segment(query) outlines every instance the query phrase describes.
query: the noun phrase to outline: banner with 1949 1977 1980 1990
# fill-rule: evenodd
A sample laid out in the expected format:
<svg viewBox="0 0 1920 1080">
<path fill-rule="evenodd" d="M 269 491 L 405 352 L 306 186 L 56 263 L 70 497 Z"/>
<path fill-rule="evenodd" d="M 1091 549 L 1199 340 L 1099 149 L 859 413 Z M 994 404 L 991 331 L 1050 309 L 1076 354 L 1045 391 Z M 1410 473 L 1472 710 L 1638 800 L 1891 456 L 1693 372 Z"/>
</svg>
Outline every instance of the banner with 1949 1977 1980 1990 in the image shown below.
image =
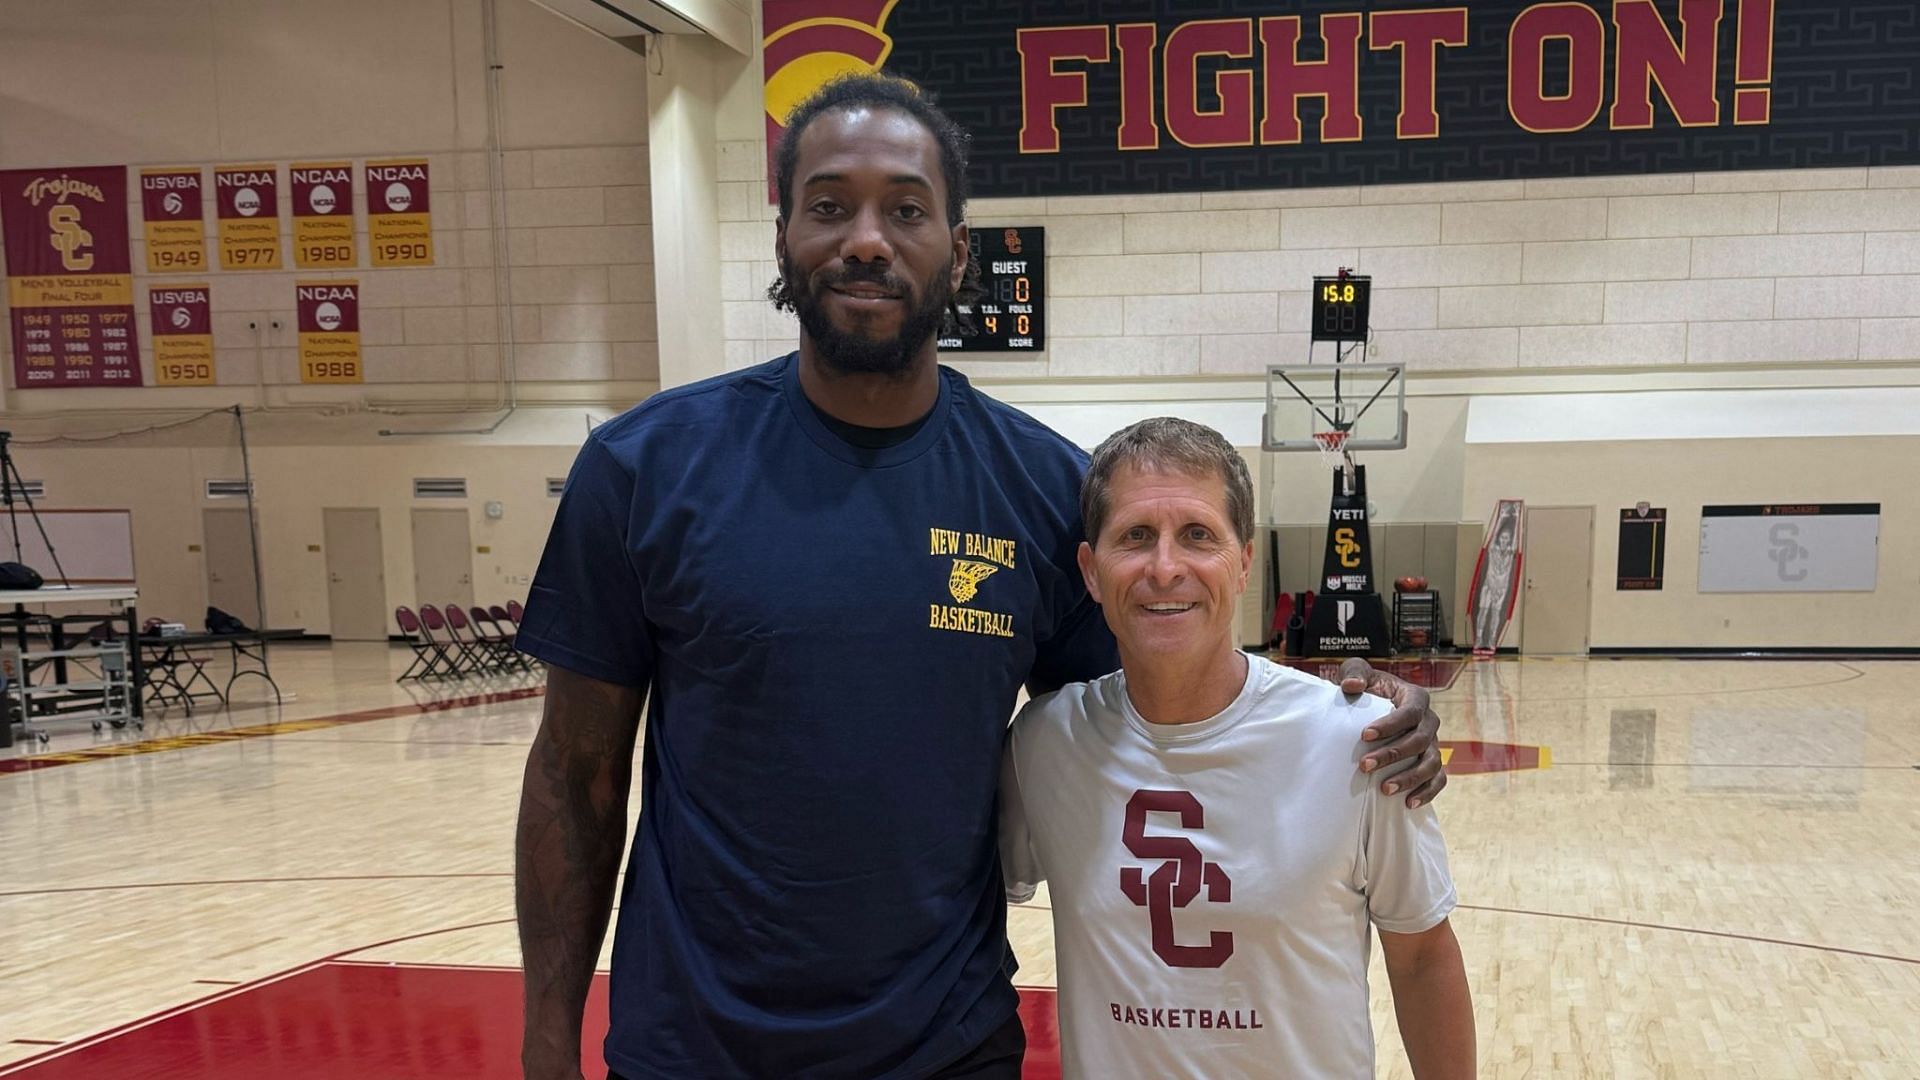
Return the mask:
<svg viewBox="0 0 1920 1080">
<path fill-rule="evenodd" d="M 7 263 L 15 387 L 22 389 L 142 385 L 133 301 L 127 170 L 125 165 L 65 169 L 23 169 L 0 172 L 0 224 Z"/>
<path fill-rule="evenodd" d="M 434 264 L 429 178 L 431 165 L 424 158 L 366 162 L 364 169 L 366 183 L 372 263 L 374 267 L 425 266 Z"/>
<path fill-rule="evenodd" d="M 208 268 L 205 243 L 202 174 L 198 167 L 142 169 L 140 179 L 147 268 L 148 273 L 204 273 Z"/>
<path fill-rule="evenodd" d="M 278 211 L 278 173 L 275 164 L 215 167 L 214 176 L 221 270 L 278 270 L 282 264 Z"/>
</svg>

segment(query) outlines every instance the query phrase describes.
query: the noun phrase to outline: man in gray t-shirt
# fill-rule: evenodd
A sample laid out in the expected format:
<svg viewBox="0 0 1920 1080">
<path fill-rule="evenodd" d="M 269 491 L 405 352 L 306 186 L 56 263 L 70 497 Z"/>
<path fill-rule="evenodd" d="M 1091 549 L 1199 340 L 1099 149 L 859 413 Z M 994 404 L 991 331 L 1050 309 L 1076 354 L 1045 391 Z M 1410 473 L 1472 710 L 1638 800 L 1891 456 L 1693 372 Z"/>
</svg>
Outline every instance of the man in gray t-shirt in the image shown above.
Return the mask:
<svg viewBox="0 0 1920 1080">
<path fill-rule="evenodd" d="M 1387 706 L 1233 648 L 1232 614 L 1251 562 L 1251 486 L 1242 460 L 1217 432 L 1185 421 L 1159 418 L 1122 430 L 1096 451 L 1084 485 L 1081 569 L 1120 645 L 1122 671 L 1036 699 L 1016 718 L 1003 769 L 1001 832 L 1009 898 L 1024 902 L 1043 879 L 1050 885 L 1059 975 L 1062 1059 L 1069 1077 L 1371 1076 L 1374 1056 L 1367 979 L 1370 927 L 1378 927 L 1403 1037 L 1417 1078 L 1468 1077 L 1474 1070 L 1474 1025 L 1463 963 L 1447 919 L 1456 900 L 1432 806 L 1407 810 L 1348 768 L 1362 753 L 1361 733 Z"/>
</svg>

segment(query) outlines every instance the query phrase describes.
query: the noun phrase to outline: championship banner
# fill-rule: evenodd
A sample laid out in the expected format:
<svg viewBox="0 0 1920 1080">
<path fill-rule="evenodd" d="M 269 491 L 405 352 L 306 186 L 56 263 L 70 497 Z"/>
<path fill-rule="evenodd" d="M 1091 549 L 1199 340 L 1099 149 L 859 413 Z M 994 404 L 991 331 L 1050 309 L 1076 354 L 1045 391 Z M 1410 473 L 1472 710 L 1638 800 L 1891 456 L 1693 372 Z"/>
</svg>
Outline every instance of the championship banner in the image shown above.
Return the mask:
<svg viewBox="0 0 1920 1080">
<path fill-rule="evenodd" d="M 301 382 L 324 384 L 360 383 L 364 381 L 358 320 L 358 284 L 352 280 L 296 282 L 296 312 Z"/>
<path fill-rule="evenodd" d="M 288 169 L 292 192 L 293 238 L 296 269 L 333 269 L 353 267 L 357 260 L 355 246 L 351 162 L 313 164 L 294 164 Z"/>
<path fill-rule="evenodd" d="M 264 165 L 215 167 L 214 174 L 221 270 L 276 270 L 281 268 L 281 246 L 279 234 L 276 165 Z"/>
<path fill-rule="evenodd" d="M 428 162 L 423 159 L 368 161 L 364 166 L 369 218 L 369 233 L 373 267 L 433 265 L 433 254 Z"/>
<path fill-rule="evenodd" d="M 15 387 L 19 389 L 142 385 L 133 307 L 127 172 L 124 165 L 69 169 L 29 169 L 0 172 L 0 222 L 8 271 Z"/>
<path fill-rule="evenodd" d="M 944 0 L 763 0 L 766 125 L 771 147 L 792 107 L 837 74 L 881 70 L 925 84 L 973 139 L 973 191 L 978 196 L 1064 196 L 1759 169 L 1920 164 L 1920 53 L 1911 4 L 1864 0 L 1785 3 L 1778 0 L 1494 0 L 1436 5 L 1384 0 L 1141 0 L 1110 11 L 1108 5 L 955 4 Z"/>
<path fill-rule="evenodd" d="M 205 284 L 151 285 L 148 290 L 154 352 L 155 382 L 156 386 L 208 386 L 215 385 L 209 287 Z"/>
<path fill-rule="evenodd" d="M 201 171 L 198 167 L 181 169 L 142 169 L 141 174 L 141 196 L 146 246 L 146 266 L 149 273 L 187 272 L 202 273 L 207 269 L 204 227 Z"/>
</svg>

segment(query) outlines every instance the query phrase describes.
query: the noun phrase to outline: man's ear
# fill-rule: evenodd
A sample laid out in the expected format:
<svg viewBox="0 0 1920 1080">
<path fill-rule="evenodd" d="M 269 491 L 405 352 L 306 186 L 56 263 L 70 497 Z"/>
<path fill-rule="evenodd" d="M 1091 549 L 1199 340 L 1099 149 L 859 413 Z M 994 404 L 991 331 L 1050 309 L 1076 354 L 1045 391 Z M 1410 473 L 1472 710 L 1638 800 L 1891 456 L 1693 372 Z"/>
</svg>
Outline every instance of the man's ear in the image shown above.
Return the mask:
<svg viewBox="0 0 1920 1080">
<path fill-rule="evenodd" d="M 776 218 L 776 232 L 775 245 L 776 267 L 784 266 L 786 262 L 786 252 L 785 237 L 787 225 L 787 220 L 784 215 Z"/>
<path fill-rule="evenodd" d="M 970 237 L 970 227 L 963 221 L 952 229 L 953 252 L 952 267 L 950 274 L 950 290 L 958 290 L 965 276 L 971 256 Z"/>
<path fill-rule="evenodd" d="M 1237 583 L 1239 592 L 1244 594 L 1250 574 L 1253 560 L 1254 546 L 1252 541 L 1248 540 L 1244 543 L 1242 551 L 1242 566 Z"/>
<path fill-rule="evenodd" d="M 1090 544 L 1083 540 L 1077 551 L 1077 560 L 1087 591 L 1096 604 L 1102 603 L 1093 550 Z"/>
</svg>

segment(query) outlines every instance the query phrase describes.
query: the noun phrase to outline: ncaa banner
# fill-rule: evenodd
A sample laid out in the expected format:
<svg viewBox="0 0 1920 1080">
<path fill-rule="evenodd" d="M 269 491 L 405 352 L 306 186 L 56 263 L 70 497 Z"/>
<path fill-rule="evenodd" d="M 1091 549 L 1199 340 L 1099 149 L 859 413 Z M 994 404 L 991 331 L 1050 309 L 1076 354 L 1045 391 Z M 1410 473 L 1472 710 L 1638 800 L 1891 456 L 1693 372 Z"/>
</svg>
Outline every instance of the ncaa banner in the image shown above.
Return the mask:
<svg viewBox="0 0 1920 1080">
<path fill-rule="evenodd" d="M 352 279 L 296 282 L 296 315 L 301 382 L 313 384 L 336 384 L 364 382 L 358 321 L 358 283 Z"/>
<path fill-rule="evenodd" d="M 154 352 L 155 384 L 159 386 L 209 386 L 215 383 L 209 287 L 205 284 L 151 285 L 148 290 Z"/>
<path fill-rule="evenodd" d="M 281 243 L 279 230 L 276 165 L 216 166 L 214 176 L 221 270 L 276 270 L 281 268 Z"/>
<path fill-rule="evenodd" d="M 372 263 L 375 267 L 422 266 L 434 264 L 429 183 L 429 163 L 423 159 L 368 161 L 365 167 Z"/>
<path fill-rule="evenodd" d="M 294 164 L 288 169 L 292 197 L 294 264 L 298 269 L 330 269 L 353 267 L 356 263 L 352 187 L 352 167 L 350 162 L 313 164 Z"/>
<path fill-rule="evenodd" d="M 146 268 L 149 273 L 204 272 L 207 268 L 205 245 L 202 172 L 196 168 L 146 169 L 141 170 L 141 198 L 146 249 Z"/>
<path fill-rule="evenodd" d="M 1417 6 L 1405 0 L 1139 0 L 1123 5 L 956 4 L 943 0 L 763 0 L 766 122 L 770 147 L 790 109 L 835 75 L 879 69 L 920 81 L 973 136 L 974 192 L 983 196 L 1059 196 L 1920 163 L 1920 46 L 1912 3 L 1895 0 L 1570 0 L 1538 3 L 1516 0 Z"/>
<path fill-rule="evenodd" d="M 133 307 L 127 172 L 124 165 L 69 169 L 26 169 L 0 172 L 0 223 L 7 265 L 16 389 L 142 385 Z"/>
</svg>

